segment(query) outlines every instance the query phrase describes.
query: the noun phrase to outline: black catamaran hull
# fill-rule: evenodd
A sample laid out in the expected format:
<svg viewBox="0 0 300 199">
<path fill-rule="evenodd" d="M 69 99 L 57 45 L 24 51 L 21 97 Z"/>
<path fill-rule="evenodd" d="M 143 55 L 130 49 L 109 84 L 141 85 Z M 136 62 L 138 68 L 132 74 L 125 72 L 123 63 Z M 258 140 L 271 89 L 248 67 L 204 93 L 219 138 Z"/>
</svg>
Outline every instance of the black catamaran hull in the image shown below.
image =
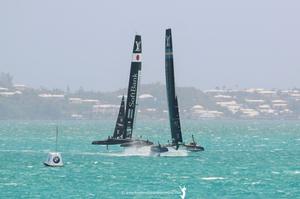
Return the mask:
<svg viewBox="0 0 300 199">
<path fill-rule="evenodd" d="M 197 152 L 204 151 L 204 147 L 197 145 L 192 145 L 188 144 L 190 145 L 183 145 L 186 149 L 187 150 L 191 152 Z"/>
<path fill-rule="evenodd" d="M 93 141 L 92 144 L 95 145 L 118 145 L 126 143 L 129 143 L 133 141 L 132 139 L 116 139 L 112 138 L 110 139 L 105 140 Z"/>
<path fill-rule="evenodd" d="M 153 142 L 146 140 L 132 140 L 132 142 L 124 143 L 119 146 L 124 147 L 140 147 L 149 146 L 153 145 Z"/>
<path fill-rule="evenodd" d="M 154 143 L 147 140 L 142 140 L 128 139 L 116 138 L 118 139 L 111 138 L 106 140 L 93 141 L 92 144 L 95 145 L 120 145 L 122 147 L 138 147 L 154 145 L 152 144 Z"/>
<path fill-rule="evenodd" d="M 152 154 L 157 154 L 164 153 L 169 151 L 167 147 L 165 146 L 157 145 L 153 145 L 155 146 L 151 146 L 150 150 Z"/>
<path fill-rule="evenodd" d="M 189 144 L 182 144 L 187 148 L 185 149 L 191 152 L 195 152 L 204 151 L 204 147 L 203 147 L 199 145 L 195 142 L 194 135 L 192 135 L 192 142 Z"/>
</svg>

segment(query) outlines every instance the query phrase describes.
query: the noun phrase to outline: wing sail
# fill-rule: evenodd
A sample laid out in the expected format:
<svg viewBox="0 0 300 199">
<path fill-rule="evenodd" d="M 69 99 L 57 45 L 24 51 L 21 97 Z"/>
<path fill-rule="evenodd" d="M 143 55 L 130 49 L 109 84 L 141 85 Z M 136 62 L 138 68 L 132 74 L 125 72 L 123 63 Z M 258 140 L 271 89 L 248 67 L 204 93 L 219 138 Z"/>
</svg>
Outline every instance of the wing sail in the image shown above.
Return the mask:
<svg viewBox="0 0 300 199">
<path fill-rule="evenodd" d="M 169 113 L 169 118 L 171 131 L 172 143 L 177 145 L 180 142 L 182 142 L 182 136 L 180 122 L 179 111 L 178 102 L 175 89 L 175 85 L 174 66 L 173 55 L 172 38 L 171 29 L 167 29 L 166 31 L 165 44 L 165 69 L 166 79 L 167 97 Z"/>
<path fill-rule="evenodd" d="M 125 130 L 123 136 L 123 138 L 130 138 L 132 137 L 135 114 L 136 114 L 137 97 L 139 82 L 140 75 L 142 62 L 141 63 L 142 57 L 142 46 L 141 37 L 140 35 L 136 35 L 135 37 L 133 49 L 132 59 L 130 73 L 128 89 L 126 105 L 125 122 Z"/>
<path fill-rule="evenodd" d="M 124 130 L 124 122 L 125 110 L 124 95 L 122 98 L 120 107 L 118 117 L 116 123 L 114 132 L 113 137 L 114 138 L 121 138 L 123 136 Z"/>
</svg>

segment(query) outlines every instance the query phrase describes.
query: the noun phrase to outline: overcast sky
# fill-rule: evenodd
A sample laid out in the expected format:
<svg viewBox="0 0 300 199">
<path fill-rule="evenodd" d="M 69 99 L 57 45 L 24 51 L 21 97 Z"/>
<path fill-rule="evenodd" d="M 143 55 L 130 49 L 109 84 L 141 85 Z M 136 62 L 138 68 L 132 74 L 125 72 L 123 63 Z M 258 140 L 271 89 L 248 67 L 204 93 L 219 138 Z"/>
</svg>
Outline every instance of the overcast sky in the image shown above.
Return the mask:
<svg viewBox="0 0 300 199">
<path fill-rule="evenodd" d="M 166 28 L 172 27 L 176 78 L 176 86 L 191 86 L 203 89 L 213 88 L 224 85 L 231 88 L 261 87 L 270 88 L 287 88 L 300 87 L 300 1 L 265 0 L 254 0 L 248 1 L 234 0 L 198 0 L 192 1 L 184 0 L 155 0 L 151 1 L 133 0 L 110 0 L 106 1 L 92 0 L 54 0 L 50 1 L 34 0 L 0 0 L 0 72 L 8 72 L 13 75 L 16 83 L 21 83 L 34 87 L 60 88 L 65 89 L 68 84 L 73 91 L 81 86 L 85 89 L 90 89 L 104 91 L 127 87 L 134 36 L 137 33 L 142 35 L 143 50 L 142 83 L 164 82 L 164 36 Z"/>
</svg>

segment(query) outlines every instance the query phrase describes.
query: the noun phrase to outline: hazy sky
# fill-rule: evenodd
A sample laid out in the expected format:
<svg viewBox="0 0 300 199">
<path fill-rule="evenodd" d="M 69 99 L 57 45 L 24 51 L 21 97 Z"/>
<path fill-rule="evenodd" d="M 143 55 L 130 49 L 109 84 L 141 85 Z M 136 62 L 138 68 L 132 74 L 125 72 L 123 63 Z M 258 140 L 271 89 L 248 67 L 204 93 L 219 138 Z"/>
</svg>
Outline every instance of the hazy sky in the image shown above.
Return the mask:
<svg viewBox="0 0 300 199">
<path fill-rule="evenodd" d="M 237 85 L 241 88 L 249 87 L 284 88 L 300 87 L 300 1 L 264 0 L 241 1 L 207 0 L 184 1 L 168 0 L 147 1 L 139 0 L 110 0 L 106 1 L 94 0 L 54 0 L 50 1 L 36 0 L 0 0 L 0 72 L 8 72 L 13 75 L 16 83 L 23 83 L 32 87 L 65 88 L 68 84 L 72 90 L 77 89 L 81 86 L 86 89 L 100 90 L 104 91 L 127 87 L 134 33 L 142 34 L 143 50 L 142 83 L 164 82 L 164 39 L 165 29 L 170 27 L 173 31 L 173 41 L 175 60 L 176 86 L 192 86 L 202 89 L 206 89 L 224 85 L 233 88 Z"/>
</svg>

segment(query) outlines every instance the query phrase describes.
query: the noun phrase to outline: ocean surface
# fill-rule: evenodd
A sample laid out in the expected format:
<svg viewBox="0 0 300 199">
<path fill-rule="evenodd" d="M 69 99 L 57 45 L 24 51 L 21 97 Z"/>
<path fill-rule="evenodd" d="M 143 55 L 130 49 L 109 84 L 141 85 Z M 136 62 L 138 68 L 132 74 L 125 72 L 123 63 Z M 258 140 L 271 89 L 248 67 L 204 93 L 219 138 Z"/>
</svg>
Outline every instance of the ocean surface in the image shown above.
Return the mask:
<svg viewBox="0 0 300 199">
<path fill-rule="evenodd" d="M 186 142 L 190 142 L 192 133 L 199 143 L 205 147 L 205 152 L 192 153 L 182 150 L 169 152 L 160 157 L 149 156 L 149 148 L 129 149 L 125 150 L 117 146 L 110 147 L 91 145 L 92 141 L 106 138 L 113 133 L 114 121 L 0 121 L 0 198 L 144 198 L 179 198 L 182 193 L 180 187 L 186 187 L 186 198 L 287 198 L 291 199 L 300 198 L 300 122 L 292 121 L 186 121 L 182 121 L 183 137 Z M 135 129 L 134 136 L 140 136 L 155 142 L 166 143 L 170 138 L 170 132 L 167 120 L 154 122 L 146 121 L 139 121 Z M 43 165 L 49 151 L 55 151 L 55 128 L 57 124 L 59 128 L 58 149 L 62 154 L 65 166 L 60 168 L 50 168 Z"/>
</svg>

